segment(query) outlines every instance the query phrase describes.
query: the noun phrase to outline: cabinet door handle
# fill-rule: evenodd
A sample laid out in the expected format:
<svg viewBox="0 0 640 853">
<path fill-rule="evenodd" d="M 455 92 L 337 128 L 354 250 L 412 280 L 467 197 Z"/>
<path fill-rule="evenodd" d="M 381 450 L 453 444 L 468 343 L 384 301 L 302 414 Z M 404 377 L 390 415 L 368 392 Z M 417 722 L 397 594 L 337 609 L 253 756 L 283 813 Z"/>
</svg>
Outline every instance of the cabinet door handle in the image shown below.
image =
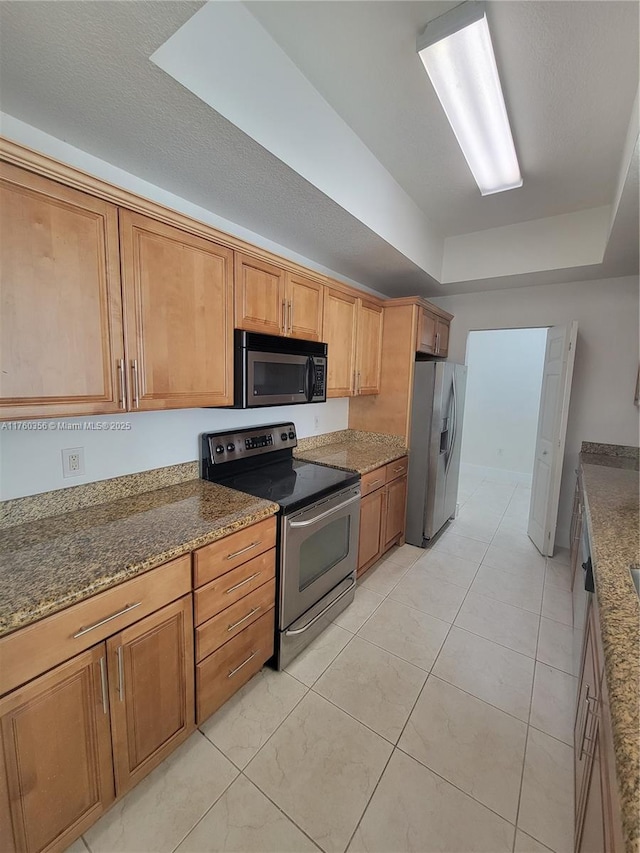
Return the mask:
<svg viewBox="0 0 640 853">
<path fill-rule="evenodd" d="M 228 560 L 232 559 L 256 547 L 261 544 L 262 540 L 258 540 L 251 543 L 250 545 L 235 552 L 228 554 L 226 558 Z"/>
<path fill-rule="evenodd" d="M 286 311 L 286 300 L 283 299 L 282 302 L 282 323 L 281 323 L 283 335 L 286 336 L 287 332 Z"/>
<path fill-rule="evenodd" d="M 107 696 L 107 684 L 106 671 L 105 660 L 104 656 L 100 658 L 99 664 L 100 668 L 101 687 L 102 701 L 103 711 L 106 715 L 108 713 Z"/>
<path fill-rule="evenodd" d="M 135 408 L 139 408 L 139 385 L 138 374 L 137 359 L 133 359 L 131 363 L 131 368 L 133 383 L 134 398 L 134 402 Z"/>
<path fill-rule="evenodd" d="M 131 605 L 126 605 L 123 609 L 88 627 L 81 627 L 77 633 L 73 635 L 73 639 L 76 639 L 84 635 L 97 628 L 102 626 L 124 614 L 140 606 L 143 602 L 138 602 Z"/>
<path fill-rule="evenodd" d="M 123 655 L 123 647 L 119 646 L 117 650 L 118 676 L 118 688 L 119 698 L 122 703 L 124 700 L 124 678 Z"/>
<path fill-rule="evenodd" d="M 581 744 L 579 760 L 582 760 L 583 755 L 593 759 L 593 755 L 585 750 L 585 742 L 592 742 L 593 738 L 587 736 L 587 729 L 590 715 L 596 713 L 591 710 L 590 701 L 596 700 L 596 697 L 590 695 L 588 684 L 586 688 L 585 702 L 586 706 L 585 713 L 583 732 Z"/>
<path fill-rule="evenodd" d="M 353 391 L 354 395 L 357 394 L 356 373 L 355 369 L 353 372 Z"/>
<path fill-rule="evenodd" d="M 293 310 L 292 303 L 290 300 L 288 303 L 288 334 L 290 335 L 292 334 L 293 318 Z"/>
<path fill-rule="evenodd" d="M 246 615 L 236 622 L 228 625 L 227 631 L 230 632 L 253 616 L 253 615 L 258 612 L 263 608 L 260 606 L 251 609 Z"/>
<path fill-rule="evenodd" d="M 404 471 L 404 466 L 400 466 L 398 467 L 393 469 L 393 473 L 400 473 Z"/>
<path fill-rule="evenodd" d="M 126 400 L 125 377 L 125 368 L 124 359 L 119 359 L 118 364 L 119 390 L 120 388 L 120 398 L 119 402 L 120 406 L 123 410 L 126 410 Z"/>
<path fill-rule="evenodd" d="M 380 479 L 376 479 L 368 484 L 369 488 L 371 488 L 375 486 L 383 483 L 384 481 Z"/>
<path fill-rule="evenodd" d="M 436 332 L 435 339 L 435 354 L 439 354 L 439 339 L 440 335 L 439 332 Z"/>
<path fill-rule="evenodd" d="M 258 649 L 251 652 L 248 658 L 247 658 L 239 665 L 233 669 L 228 672 L 227 679 L 232 677 L 247 664 L 257 655 L 260 650 Z"/>
<path fill-rule="evenodd" d="M 236 584 L 225 591 L 225 595 L 229 594 L 249 583 L 256 578 L 260 576 L 261 572 L 260 571 L 253 574 L 244 580 Z"/>
<path fill-rule="evenodd" d="M 356 393 L 360 395 L 361 385 L 361 372 L 357 370 L 357 388 Z"/>
</svg>

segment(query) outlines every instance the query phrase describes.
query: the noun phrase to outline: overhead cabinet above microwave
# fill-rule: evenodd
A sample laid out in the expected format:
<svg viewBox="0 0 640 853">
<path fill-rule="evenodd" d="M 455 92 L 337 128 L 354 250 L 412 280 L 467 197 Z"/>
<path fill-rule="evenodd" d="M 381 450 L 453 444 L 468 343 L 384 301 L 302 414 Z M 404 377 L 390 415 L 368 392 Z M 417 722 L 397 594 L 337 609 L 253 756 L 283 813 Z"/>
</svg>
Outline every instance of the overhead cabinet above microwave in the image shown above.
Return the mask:
<svg viewBox="0 0 640 853">
<path fill-rule="evenodd" d="M 239 329 L 271 335 L 314 341 L 322 341 L 323 297 L 323 283 L 290 272 L 262 260 L 237 252 L 235 259 L 235 326 Z"/>
</svg>

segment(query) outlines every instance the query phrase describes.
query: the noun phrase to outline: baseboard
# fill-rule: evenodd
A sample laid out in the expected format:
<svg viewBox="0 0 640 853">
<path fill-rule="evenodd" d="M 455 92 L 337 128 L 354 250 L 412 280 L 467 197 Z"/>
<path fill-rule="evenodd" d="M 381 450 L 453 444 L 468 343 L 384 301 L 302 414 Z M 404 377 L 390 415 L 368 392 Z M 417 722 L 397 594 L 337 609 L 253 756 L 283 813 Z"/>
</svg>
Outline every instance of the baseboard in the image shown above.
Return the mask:
<svg viewBox="0 0 640 853">
<path fill-rule="evenodd" d="M 471 476 L 495 482 L 514 484 L 530 487 L 532 482 L 532 474 L 523 472 L 517 472 L 496 468 L 480 466 L 468 463 L 461 463 L 460 468 L 460 476 Z"/>
</svg>

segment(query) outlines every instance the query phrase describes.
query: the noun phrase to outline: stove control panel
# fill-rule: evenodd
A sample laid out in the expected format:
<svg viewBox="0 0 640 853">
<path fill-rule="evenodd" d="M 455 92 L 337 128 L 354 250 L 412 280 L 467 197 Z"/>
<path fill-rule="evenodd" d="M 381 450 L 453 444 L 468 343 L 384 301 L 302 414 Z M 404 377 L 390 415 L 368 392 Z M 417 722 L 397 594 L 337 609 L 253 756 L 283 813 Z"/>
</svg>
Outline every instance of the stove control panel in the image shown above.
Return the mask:
<svg viewBox="0 0 640 853">
<path fill-rule="evenodd" d="M 201 438 L 201 461 L 205 467 L 239 460 L 260 454 L 276 452 L 286 449 L 293 449 L 297 444 L 297 437 L 295 425 L 290 422 L 275 424 L 223 432 L 202 433 Z"/>
</svg>

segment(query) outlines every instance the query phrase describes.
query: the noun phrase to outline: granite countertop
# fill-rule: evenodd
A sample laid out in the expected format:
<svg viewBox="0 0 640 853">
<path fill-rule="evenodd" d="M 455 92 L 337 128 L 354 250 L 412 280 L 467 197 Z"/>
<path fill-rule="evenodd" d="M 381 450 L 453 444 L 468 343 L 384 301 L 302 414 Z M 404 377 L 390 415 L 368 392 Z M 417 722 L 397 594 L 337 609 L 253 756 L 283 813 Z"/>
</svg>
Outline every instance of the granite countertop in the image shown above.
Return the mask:
<svg viewBox="0 0 640 853">
<path fill-rule="evenodd" d="M 319 463 L 342 470 L 352 471 L 363 475 L 407 454 L 407 450 L 403 437 L 353 430 L 344 430 L 308 439 L 303 439 L 298 442 L 298 446 L 294 451 L 294 458 Z"/>
<path fill-rule="evenodd" d="M 638 565 L 640 560 L 638 454 L 609 454 L 603 445 L 604 452 L 583 452 L 579 458 L 599 614 L 607 685 L 610 701 L 617 778 L 619 787 L 624 833 L 628 850 L 637 850 L 640 839 L 640 721 L 639 706 L 640 684 L 640 602 L 629 572 L 630 564 Z"/>
<path fill-rule="evenodd" d="M 38 620 L 172 559 L 276 513 L 279 508 L 277 504 L 197 479 L 125 497 L 87 508 L 30 520 L 0 530 L 0 636 Z"/>
</svg>

